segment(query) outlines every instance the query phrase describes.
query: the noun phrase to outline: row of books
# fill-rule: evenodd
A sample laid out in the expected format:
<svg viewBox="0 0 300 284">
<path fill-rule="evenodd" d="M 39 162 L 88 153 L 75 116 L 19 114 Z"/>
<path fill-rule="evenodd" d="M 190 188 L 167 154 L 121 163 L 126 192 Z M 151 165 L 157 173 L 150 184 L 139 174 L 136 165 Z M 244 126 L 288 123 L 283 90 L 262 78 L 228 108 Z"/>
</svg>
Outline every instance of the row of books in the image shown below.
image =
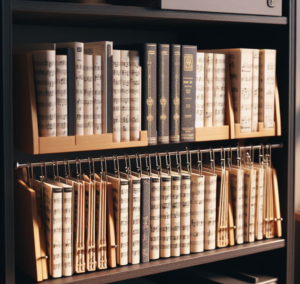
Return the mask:
<svg viewBox="0 0 300 284">
<path fill-rule="evenodd" d="M 255 241 L 282 235 L 278 185 L 276 171 L 270 165 L 270 161 L 267 155 L 260 164 L 253 164 L 245 152 L 243 165 L 226 167 L 224 161 L 218 166 L 213 163 L 199 168 L 189 167 L 189 162 L 186 169 L 174 170 L 169 168 L 162 170 L 159 166 L 157 171 L 139 172 L 120 172 L 104 175 L 80 175 L 76 178 L 66 177 L 43 178 L 39 181 L 28 176 L 27 184 L 21 180 L 16 181 L 17 225 L 21 222 L 28 224 L 23 217 L 31 218 L 30 214 L 25 214 L 26 210 L 37 210 L 35 219 L 36 233 L 39 237 L 38 245 L 43 253 L 48 256 L 48 266 L 45 265 L 46 259 L 39 256 L 34 259 L 40 262 L 41 272 L 40 280 L 45 279 L 47 270 L 52 277 L 70 276 L 75 273 L 115 267 L 119 265 L 136 264 L 162 258 L 172 257 Z M 25 200 L 24 195 L 27 191 L 34 195 L 26 207 L 20 205 Z M 25 241 L 29 247 L 33 236 L 17 241 Z M 17 252 L 24 252 L 24 248 Z M 29 252 L 25 250 L 27 257 Z"/>
<path fill-rule="evenodd" d="M 263 122 L 264 128 L 273 128 L 274 116 L 276 57 L 276 50 L 240 49 L 197 50 L 197 46 L 160 44 L 138 44 L 118 46 L 114 50 L 113 42 L 103 41 L 104 42 L 81 43 L 77 42 L 69 43 L 24 45 L 16 46 L 15 52 L 32 52 L 33 60 L 38 117 L 39 136 L 85 135 L 113 133 L 113 142 L 140 140 L 140 130 L 147 130 L 149 144 L 189 141 L 195 141 L 195 128 L 202 127 L 221 126 L 225 124 L 226 63 L 227 61 L 230 78 L 227 83 L 231 85 L 235 123 L 240 124 L 241 132 L 258 132 L 258 122 Z"/>
</svg>

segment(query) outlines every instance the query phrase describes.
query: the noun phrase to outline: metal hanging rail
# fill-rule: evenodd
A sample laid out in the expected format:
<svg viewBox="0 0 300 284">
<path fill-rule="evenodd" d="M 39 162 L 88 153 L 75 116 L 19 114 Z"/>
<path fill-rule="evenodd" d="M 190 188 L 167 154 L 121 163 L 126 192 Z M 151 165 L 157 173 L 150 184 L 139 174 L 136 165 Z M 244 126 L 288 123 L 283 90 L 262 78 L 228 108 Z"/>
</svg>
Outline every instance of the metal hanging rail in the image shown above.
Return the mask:
<svg viewBox="0 0 300 284">
<path fill-rule="evenodd" d="M 218 148 L 212 149 L 214 148 L 206 149 L 188 150 L 189 154 L 206 153 L 210 153 L 223 152 L 223 151 L 227 152 L 244 150 L 249 149 L 247 150 L 269 149 L 282 148 L 284 144 L 274 144 L 262 145 L 264 144 L 253 146 L 240 146 L 234 147 Z M 78 159 L 72 160 L 56 161 L 46 162 L 32 163 L 20 164 L 16 161 L 15 167 L 16 169 L 21 168 L 31 167 L 50 166 L 56 165 L 56 166 L 68 164 L 88 163 L 92 161 L 95 162 L 100 162 L 104 158 L 100 157 L 98 158 Z M 159 156 L 165 156 L 166 152 L 162 152 L 164 153 L 138 154 L 140 158 L 150 157 L 150 158 Z M 170 156 L 181 155 L 187 155 L 187 150 L 182 151 L 174 152 L 167 152 Z M 134 155 L 123 156 L 125 155 L 116 157 L 120 160 L 128 159 L 134 159 L 138 156 Z M 112 161 L 114 157 L 105 157 L 105 161 Z"/>
</svg>

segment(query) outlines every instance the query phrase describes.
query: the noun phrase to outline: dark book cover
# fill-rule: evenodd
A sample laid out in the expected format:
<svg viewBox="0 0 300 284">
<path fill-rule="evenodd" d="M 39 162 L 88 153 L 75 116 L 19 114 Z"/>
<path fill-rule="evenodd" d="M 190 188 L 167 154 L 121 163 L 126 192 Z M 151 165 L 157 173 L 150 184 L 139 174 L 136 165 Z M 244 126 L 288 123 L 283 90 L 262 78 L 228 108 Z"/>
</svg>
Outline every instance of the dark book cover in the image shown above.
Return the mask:
<svg viewBox="0 0 300 284">
<path fill-rule="evenodd" d="M 170 119 L 170 141 L 174 143 L 180 143 L 180 75 L 181 53 L 181 45 L 177 45 L 173 44 L 175 45 L 171 45 L 170 54 Z"/>
<path fill-rule="evenodd" d="M 75 74 L 74 49 L 72 48 L 60 48 L 56 49 L 56 54 L 59 55 L 66 55 L 67 57 L 67 96 L 68 96 L 67 100 L 68 106 L 67 105 L 68 111 L 68 136 L 74 136 L 75 134 L 75 91 L 74 87 L 75 85 L 74 78 Z"/>
<path fill-rule="evenodd" d="M 106 101 L 107 105 L 107 133 L 113 133 L 113 111 L 112 113 L 113 105 L 113 51 L 111 46 L 110 43 L 107 47 L 107 95 Z"/>
<path fill-rule="evenodd" d="M 195 97 L 196 87 L 196 62 L 197 46 L 193 46 L 183 45 L 181 51 L 181 123 L 181 141 L 185 142 L 194 141 L 195 139 L 195 103 L 196 95 Z"/>
<path fill-rule="evenodd" d="M 145 262 L 149 262 L 149 258 L 150 232 L 150 178 L 148 177 L 142 177 L 141 180 L 141 219 L 140 217 L 141 223 L 140 227 L 141 229 L 140 242 L 141 246 L 140 251 L 140 259 L 141 263 Z"/>
<path fill-rule="evenodd" d="M 157 56 L 158 60 L 157 65 L 157 119 L 158 123 L 157 129 L 158 143 L 169 144 L 169 85 L 170 53 L 170 46 L 167 44 L 159 44 L 157 50 Z"/>
</svg>

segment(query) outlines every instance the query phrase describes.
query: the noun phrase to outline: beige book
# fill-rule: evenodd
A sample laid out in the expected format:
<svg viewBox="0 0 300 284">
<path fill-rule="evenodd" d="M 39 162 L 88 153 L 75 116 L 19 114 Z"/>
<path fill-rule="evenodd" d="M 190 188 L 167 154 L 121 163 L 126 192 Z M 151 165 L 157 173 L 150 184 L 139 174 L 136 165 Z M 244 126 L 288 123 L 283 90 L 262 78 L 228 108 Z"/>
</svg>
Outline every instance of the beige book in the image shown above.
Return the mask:
<svg viewBox="0 0 300 284">
<path fill-rule="evenodd" d="M 93 58 L 93 64 L 94 62 L 93 71 L 94 71 L 93 76 L 94 80 L 93 87 L 93 108 L 94 106 L 93 115 L 93 134 L 102 134 L 102 80 L 101 71 L 102 73 L 101 66 L 101 56 L 99 55 L 94 55 Z"/>
<path fill-rule="evenodd" d="M 126 142 L 130 141 L 130 106 L 131 108 L 130 101 L 130 60 L 129 51 L 127 50 L 121 50 L 121 142 Z"/>
<path fill-rule="evenodd" d="M 282 223 L 280 207 L 279 190 L 278 185 L 277 174 L 276 169 L 273 169 L 273 181 L 274 199 L 274 217 L 276 218 L 275 229 L 275 235 L 278 237 L 282 237 Z"/>
<path fill-rule="evenodd" d="M 204 96 L 204 125 L 205 127 L 209 127 L 213 126 L 213 118 L 212 120 L 213 112 L 213 53 L 205 53 L 205 69 Z"/>
<path fill-rule="evenodd" d="M 258 131 L 258 120 L 259 100 L 259 50 L 255 49 L 253 49 L 253 62 L 252 66 L 253 70 L 252 75 L 252 123 L 251 131 L 254 132 Z"/>
<path fill-rule="evenodd" d="M 94 111 L 93 104 L 93 55 L 84 55 L 84 135 L 93 135 L 94 126 L 93 123 L 93 109 Z"/>
<path fill-rule="evenodd" d="M 121 142 L 121 51 L 119 50 L 113 50 L 113 141 L 116 142 Z"/>
</svg>

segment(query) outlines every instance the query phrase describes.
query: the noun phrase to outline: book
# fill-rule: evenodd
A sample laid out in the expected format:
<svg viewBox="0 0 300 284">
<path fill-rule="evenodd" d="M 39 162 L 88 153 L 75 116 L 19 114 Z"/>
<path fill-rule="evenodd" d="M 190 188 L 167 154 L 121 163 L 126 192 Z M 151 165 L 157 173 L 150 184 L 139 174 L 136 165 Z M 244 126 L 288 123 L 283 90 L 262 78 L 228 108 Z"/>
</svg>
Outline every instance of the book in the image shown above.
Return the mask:
<svg viewBox="0 0 300 284">
<path fill-rule="evenodd" d="M 253 61 L 252 66 L 253 70 L 252 81 L 252 122 L 251 132 L 257 132 L 258 130 L 258 120 L 259 100 L 259 50 L 257 49 L 253 49 Z"/>
<path fill-rule="evenodd" d="M 71 42 L 67 43 L 57 43 L 56 46 L 58 49 L 65 48 L 72 48 L 74 51 L 74 85 L 75 93 L 73 94 L 76 104 L 75 103 L 76 132 L 75 130 L 76 135 L 84 135 L 84 107 L 83 103 L 84 101 L 84 76 L 83 72 L 84 56 L 83 52 L 84 50 L 84 44 L 79 42 Z"/>
<path fill-rule="evenodd" d="M 259 240 L 263 239 L 263 220 L 264 192 L 264 169 L 260 166 L 255 165 L 255 169 L 257 170 L 256 179 L 256 196 L 255 217 L 255 240 Z"/>
<path fill-rule="evenodd" d="M 205 80 L 204 75 L 205 75 L 204 71 L 205 63 L 205 54 L 202 52 L 197 52 L 196 74 L 196 101 L 195 105 L 196 107 L 195 122 L 195 126 L 196 128 L 200 127 L 204 127 L 204 92 Z"/>
<path fill-rule="evenodd" d="M 205 68 L 204 75 L 205 73 L 204 94 L 204 125 L 205 127 L 209 127 L 213 126 L 213 118 L 212 120 L 213 114 L 213 54 L 211 53 L 205 53 Z"/>
<path fill-rule="evenodd" d="M 191 253 L 201 252 L 204 251 L 204 196 L 205 176 L 193 173 L 191 175 L 191 212 L 190 216 L 191 232 Z"/>
<path fill-rule="evenodd" d="M 36 94 L 37 108 L 38 122 L 39 136 L 42 137 L 56 136 L 56 67 L 55 69 L 56 64 L 55 51 L 53 50 L 46 50 L 42 51 L 36 51 L 32 52 Z"/>
<path fill-rule="evenodd" d="M 157 118 L 158 124 L 157 129 L 158 143 L 167 144 L 169 143 L 169 86 L 170 50 L 170 46 L 167 44 L 158 44 L 157 51 L 157 60 L 158 58 L 157 65 Z"/>
<path fill-rule="evenodd" d="M 102 88 L 102 133 L 104 134 L 109 133 L 113 133 L 113 128 L 112 113 L 111 111 L 113 107 L 113 90 L 112 92 L 113 87 L 112 83 L 113 79 L 113 42 L 109 41 L 101 41 L 99 42 L 93 42 L 85 43 L 84 53 L 90 55 L 101 55 L 101 66 Z"/>
<path fill-rule="evenodd" d="M 59 48 L 57 49 L 56 50 L 56 55 L 66 55 L 67 57 L 67 64 L 66 68 L 67 74 L 66 78 L 67 78 L 66 88 L 67 92 L 67 120 L 68 124 L 67 133 L 68 136 L 74 136 L 75 134 L 75 82 L 75 74 L 74 67 L 75 69 L 74 56 L 74 49 L 72 48 Z M 58 97 L 59 93 L 57 90 L 57 95 Z"/>
<path fill-rule="evenodd" d="M 180 140 L 180 85 L 181 81 L 180 77 L 181 67 L 181 46 L 173 44 L 170 47 L 170 142 L 178 143 Z"/>
<path fill-rule="evenodd" d="M 113 142 L 121 142 L 121 51 L 119 50 L 113 50 Z"/>
<path fill-rule="evenodd" d="M 91 55 L 84 55 L 84 135 L 93 135 L 93 130 L 94 126 L 93 121 L 93 116 L 94 118 L 93 111 L 94 107 L 93 106 L 93 74 L 93 56 Z"/>
<path fill-rule="evenodd" d="M 102 74 L 101 65 L 101 56 L 99 55 L 94 55 L 93 58 L 93 89 L 93 134 L 102 134 L 102 79 L 101 72 Z"/>
<path fill-rule="evenodd" d="M 130 50 L 129 54 L 130 58 L 130 141 L 140 141 L 141 121 L 141 76 L 139 52 Z"/>
<path fill-rule="evenodd" d="M 56 55 L 56 132 L 57 136 L 68 136 L 68 105 L 67 84 L 67 55 Z"/>
<path fill-rule="evenodd" d="M 278 184 L 277 174 L 276 169 L 272 169 L 273 173 L 272 172 L 273 181 L 274 199 L 274 216 L 276 219 L 277 220 L 275 224 L 275 235 L 278 237 L 282 237 L 282 221 L 280 207 L 279 191 Z"/>
<path fill-rule="evenodd" d="M 129 67 L 130 61 L 129 50 L 121 50 L 121 142 L 126 142 L 130 141 L 130 65 Z"/>
<path fill-rule="evenodd" d="M 263 122 L 264 128 L 274 128 L 274 107 L 275 97 L 276 63 L 276 50 L 261 49 L 259 52 L 259 107 L 258 118 L 259 122 Z"/>
<path fill-rule="evenodd" d="M 195 103 L 196 81 L 196 61 L 197 47 L 195 46 L 182 45 L 181 48 L 181 105 L 181 131 L 181 141 L 186 142 L 195 140 Z"/>
<path fill-rule="evenodd" d="M 213 57 L 213 102 L 212 125 L 215 126 L 223 126 L 225 123 L 225 79 L 226 55 L 222 54 L 214 54 Z"/>
<path fill-rule="evenodd" d="M 116 178 L 117 177 L 107 176 L 108 181 L 112 184 L 113 197 L 114 201 L 114 209 L 116 238 L 117 242 L 116 241 L 117 247 L 117 264 L 122 265 L 128 265 L 128 200 L 129 184 L 128 180 Z"/>
</svg>

